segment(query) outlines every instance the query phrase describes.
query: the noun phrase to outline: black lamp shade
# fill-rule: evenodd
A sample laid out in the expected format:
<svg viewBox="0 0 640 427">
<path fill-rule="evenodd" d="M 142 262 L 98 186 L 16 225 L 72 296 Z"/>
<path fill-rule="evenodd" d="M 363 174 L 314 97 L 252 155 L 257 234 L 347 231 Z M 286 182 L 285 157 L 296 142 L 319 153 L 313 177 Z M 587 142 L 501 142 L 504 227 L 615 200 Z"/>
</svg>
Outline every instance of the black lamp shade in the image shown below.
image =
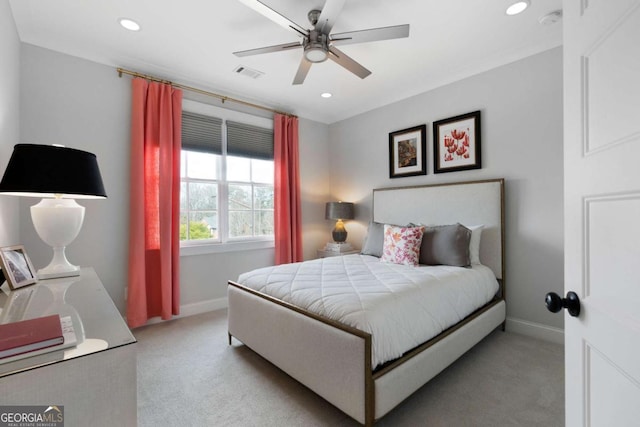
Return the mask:
<svg viewBox="0 0 640 427">
<path fill-rule="evenodd" d="M 84 151 L 60 146 L 29 144 L 16 144 L 0 184 L 0 193 L 23 196 L 42 197 L 60 195 L 64 198 L 76 198 L 80 199 L 107 198 L 95 154 Z"/>
<path fill-rule="evenodd" d="M 326 202 L 325 217 L 327 219 L 333 219 L 337 220 L 354 219 L 354 204 L 349 202 Z"/>
</svg>

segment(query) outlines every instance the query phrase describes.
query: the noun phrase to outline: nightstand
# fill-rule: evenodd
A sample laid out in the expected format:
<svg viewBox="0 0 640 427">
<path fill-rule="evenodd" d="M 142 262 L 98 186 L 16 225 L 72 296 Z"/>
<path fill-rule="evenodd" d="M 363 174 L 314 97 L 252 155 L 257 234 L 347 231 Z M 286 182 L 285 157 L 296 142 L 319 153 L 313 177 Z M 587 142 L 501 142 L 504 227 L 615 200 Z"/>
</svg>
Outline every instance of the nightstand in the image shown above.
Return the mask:
<svg viewBox="0 0 640 427">
<path fill-rule="evenodd" d="M 360 252 L 360 250 L 358 249 L 354 249 L 349 251 L 341 252 L 329 251 L 322 249 L 318 249 L 317 252 L 317 256 L 318 258 L 322 258 L 336 256 L 341 256 L 351 254 L 356 254 Z"/>
</svg>

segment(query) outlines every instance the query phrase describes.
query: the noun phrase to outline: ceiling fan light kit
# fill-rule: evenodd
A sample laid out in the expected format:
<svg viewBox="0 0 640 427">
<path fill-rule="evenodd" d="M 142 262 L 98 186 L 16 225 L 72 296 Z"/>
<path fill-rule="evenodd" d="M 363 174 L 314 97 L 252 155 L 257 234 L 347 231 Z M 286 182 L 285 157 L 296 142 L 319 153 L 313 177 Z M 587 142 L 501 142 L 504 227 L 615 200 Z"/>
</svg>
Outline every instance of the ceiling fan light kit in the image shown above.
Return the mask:
<svg viewBox="0 0 640 427">
<path fill-rule="evenodd" d="M 540 24 L 545 25 L 552 25 L 558 22 L 562 19 L 562 10 L 556 10 L 540 17 L 538 21 L 539 21 Z"/>
<path fill-rule="evenodd" d="M 345 45 L 408 37 L 409 33 L 409 24 L 355 31 L 336 34 L 330 34 L 333 26 L 344 5 L 347 0 L 327 0 L 322 10 L 313 9 L 306 15 L 312 27 L 307 30 L 258 0 L 238 0 L 274 22 L 292 31 L 298 36 L 302 38 L 301 42 L 284 44 L 234 52 L 234 55 L 241 57 L 282 51 L 300 48 L 304 49 L 301 61 L 293 81 L 294 85 L 302 84 L 312 64 L 324 62 L 329 59 L 356 75 L 362 79 L 366 78 L 372 72 L 335 47 L 338 45 Z"/>
<path fill-rule="evenodd" d="M 303 40 L 304 50 L 304 57 L 309 61 L 313 63 L 319 63 L 327 60 L 329 48 L 326 35 L 322 34 L 315 30 L 309 31 L 309 37 Z"/>
</svg>

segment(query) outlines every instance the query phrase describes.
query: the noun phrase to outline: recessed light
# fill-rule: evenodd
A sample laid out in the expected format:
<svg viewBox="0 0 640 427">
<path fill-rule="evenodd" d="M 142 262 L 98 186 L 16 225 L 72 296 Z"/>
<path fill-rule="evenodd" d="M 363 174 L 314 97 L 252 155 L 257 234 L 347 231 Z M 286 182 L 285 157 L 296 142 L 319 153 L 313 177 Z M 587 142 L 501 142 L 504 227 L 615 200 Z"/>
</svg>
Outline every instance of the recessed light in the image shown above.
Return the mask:
<svg viewBox="0 0 640 427">
<path fill-rule="evenodd" d="M 515 2 L 509 6 L 506 10 L 506 14 L 512 16 L 512 15 L 516 15 L 523 12 L 524 10 L 528 8 L 530 4 L 530 0 L 521 0 L 523 1 L 519 1 Z"/>
<path fill-rule="evenodd" d="M 552 25 L 558 22 L 562 19 L 562 10 L 557 10 L 552 12 L 551 12 L 539 18 L 539 23 L 543 25 Z"/>
<path fill-rule="evenodd" d="M 332 97 L 332 94 L 328 92 L 324 92 L 326 93 L 322 93 L 320 96 L 324 98 L 328 98 Z"/>
<path fill-rule="evenodd" d="M 132 31 L 139 31 L 141 27 L 140 26 L 137 22 L 131 19 L 127 18 L 121 18 L 119 21 L 120 25 L 126 29 Z"/>
</svg>

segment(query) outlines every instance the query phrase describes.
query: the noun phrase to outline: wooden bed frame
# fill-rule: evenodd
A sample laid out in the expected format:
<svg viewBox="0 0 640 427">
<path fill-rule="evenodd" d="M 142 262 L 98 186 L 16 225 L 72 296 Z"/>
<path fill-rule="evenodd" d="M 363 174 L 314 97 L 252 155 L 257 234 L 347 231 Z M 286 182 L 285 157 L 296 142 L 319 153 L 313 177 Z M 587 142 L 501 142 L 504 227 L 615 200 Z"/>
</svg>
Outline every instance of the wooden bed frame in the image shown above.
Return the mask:
<svg viewBox="0 0 640 427">
<path fill-rule="evenodd" d="M 481 262 L 492 269 L 500 285 L 500 289 L 494 300 L 444 332 L 374 371 L 371 365 L 371 334 L 309 312 L 231 281 L 228 288 L 228 323 L 229 345 L 234 337 L 360 423 L 369 426 L 425 384 L 500 325 L 504 328 L 506 314 L 504 280 L 504 179 L 396 188 L 373 189 L 373 220 L 385 223 L 405 224 L 411 222 L 429 225 L 459 223 L 469 226 L 483 225 L 480 253 Z"/>
</svg>

